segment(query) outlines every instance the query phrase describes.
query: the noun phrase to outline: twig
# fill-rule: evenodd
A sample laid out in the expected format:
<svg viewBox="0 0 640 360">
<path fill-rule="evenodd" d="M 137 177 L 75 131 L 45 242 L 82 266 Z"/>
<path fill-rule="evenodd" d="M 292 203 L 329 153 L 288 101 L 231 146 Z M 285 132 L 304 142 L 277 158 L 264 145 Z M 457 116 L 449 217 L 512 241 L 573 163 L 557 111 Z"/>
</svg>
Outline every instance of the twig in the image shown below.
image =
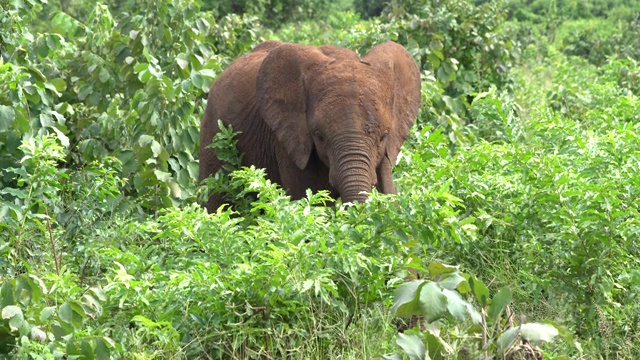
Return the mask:
<svg viewBox="0 0 640 360">
<path fill-rule="evenodd" d="M 47 230 L 48 231 L 55 265 L 56 265 L 56 272 L 58 276 L 60 273 L 61 263 L 60 265 L 60 260 L 57 255 L 53 235 L 52 233 L 51 222 L 49 215 L 48 209 L 45 207 Z"/>
</svg>

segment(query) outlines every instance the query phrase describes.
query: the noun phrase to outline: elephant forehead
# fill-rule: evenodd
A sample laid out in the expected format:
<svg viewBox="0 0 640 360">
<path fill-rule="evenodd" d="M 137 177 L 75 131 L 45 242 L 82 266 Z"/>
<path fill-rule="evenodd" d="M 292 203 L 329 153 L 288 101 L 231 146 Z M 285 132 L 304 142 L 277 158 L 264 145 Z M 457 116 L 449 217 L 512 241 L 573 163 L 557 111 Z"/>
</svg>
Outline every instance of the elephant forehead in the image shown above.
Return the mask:
<svg viewBox="0 0 640 360">
<path fill-rule="evenodd" d="M 351 89 L 353 93 L 335 92 L 326 92 L 324 96 L 313 106 L 313 119 L 316 121 L 328 121 L 335 125 L 339 125 L 348 127 L 356 131 L 362 131 L 368 134 L 373 134 L 388 129 L 391 121 L 389 114 L 389 107 L 377 98 L 363 95 L 362 92 Z"/>
<path fill-rule="evenodd" d="M 311 95 L 320 98 L 342 98 L 354 101 L 359 101 L 364 98 L 374 101 L 376 99 L 382 101 L 390 95 L 389 85 L 381 74 L 366 65 L 355 62 L 347 62 L 337 66 L 329 66 L 325 70 L 320 72 L 312 82 L 310 87 Z"/>
</svg>

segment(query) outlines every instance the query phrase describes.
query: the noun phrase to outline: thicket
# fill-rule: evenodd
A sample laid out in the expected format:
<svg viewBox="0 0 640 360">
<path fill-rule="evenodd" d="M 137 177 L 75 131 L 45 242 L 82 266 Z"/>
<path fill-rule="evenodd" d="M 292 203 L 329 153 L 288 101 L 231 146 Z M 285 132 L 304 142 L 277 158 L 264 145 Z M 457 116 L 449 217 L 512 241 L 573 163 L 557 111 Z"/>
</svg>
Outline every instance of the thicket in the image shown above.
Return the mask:
<svg viewBox="0 0 640 360">
<path fill-rule="evenodd" d="M 634 5 L 618 1 L 489 1 L 447 0 L 334 3 L 322 1 L 201 2 L 194 0 L 127 1 L 110 4 L 35 0 L 0 3 L 0 355 L 16 358 L 344 358 L 431 359 L 537 356 L 543 348 L 545 358 L 637 358 L 640 281 L 640 251 L 636 241 L 640 232 L 640 74 Z M 400 42 L 413 54 L 423 73 L 423 107 L 394 170 L 399 196 L 373 194 L 365 204 L 324 207 L 325 192 L 293 202 L 258 169 L 236 169 L 215 183 L 233 191 L 243 200 L 236 213 L 224 208 L 210 216 L 197 206 L 198 129 L 208 88 L 226 65 L 264 39 L 343 45 L 363 54 L 373 45 L 390 39 Z M 227 129 L 217 142 L 233 161 L 233 129 Z M 393 318 L 420 315 L 430 324 L 416 327 Z M 422 280 L 405 281 L 409 268 L 417 270 Z"/>
</svg>

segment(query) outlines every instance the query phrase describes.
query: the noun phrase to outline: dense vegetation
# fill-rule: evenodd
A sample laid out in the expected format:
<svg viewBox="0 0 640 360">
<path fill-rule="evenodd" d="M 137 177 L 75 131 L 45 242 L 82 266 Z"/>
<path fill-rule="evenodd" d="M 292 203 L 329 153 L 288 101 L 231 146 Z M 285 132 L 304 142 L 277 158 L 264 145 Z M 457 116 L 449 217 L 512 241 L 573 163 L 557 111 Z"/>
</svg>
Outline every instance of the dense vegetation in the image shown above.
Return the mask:
<svg viewBox="0 0 640 360">
<path fill-rule="evenodd" d="M 310 0 L 210 1 L 188 0 L 129 0 L 107 5 L 75 0 L 18 0 L 0 3 L 0 358 L 41 359 L 252 358 L 525 359 L 541 354 L 550 359 L 635 359 L 640 357 L 640 242 L 640 30 L 639 5 L 620 0 L 484 0 Z M 362 53 L 377 43 L 393 39 L 409 49 L 423 70 L 422 108 L 394 171 L 399 196 L 373 194 L 365 204 L 326 206 L 327 193 L 309 194 L 306 199 L 291 202 L 278 186 L 265 180 L 262 169 L 234 167 L 206 185 L 238 194 L 236 207 L 208 215 L 196 204 L 202 189 L 197 182 L 200 120 L 211 83 L 230 62 L 265 39 L 346 46 Z M 216 139 L 231 164 L 237 164 L 232 128 Z M 408 269 L 416 269 L 422 281 L 407 281 Z M 422 322 L 406 319 L 420 314 Z"/>
</svg>

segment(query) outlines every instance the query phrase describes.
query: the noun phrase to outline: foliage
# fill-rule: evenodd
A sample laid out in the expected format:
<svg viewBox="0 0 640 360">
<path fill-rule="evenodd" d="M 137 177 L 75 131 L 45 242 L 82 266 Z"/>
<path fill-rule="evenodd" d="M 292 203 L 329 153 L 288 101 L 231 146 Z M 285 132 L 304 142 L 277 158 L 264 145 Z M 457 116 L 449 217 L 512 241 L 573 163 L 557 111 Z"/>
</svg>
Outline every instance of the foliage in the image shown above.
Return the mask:
<svg viewBox="0 0 640 360">
<path fill-rule="evenodd" d="M 638 69 L 637 62 L 630 60 L 609 60 L 607 66 L 599 69 L 580 59 L 572 59 L 568 61 L 559 63 L 553 76 L 555 85 L 549 90 L 547 96 L 551 108 L 575 120 L 579 120 L 587 125 L 602 125 L 602 118 L 608 118 L 616 122 L 637 123 L 639 119 L 638 111 L 640 106 L 637 101 L 638 87 L 637 75 L 633 75 Z M 582 68 L 579 72 L 567 70 L 577 67 Z M 593 84 L 593 78 L 598 79 L 597 84 Z"/>
<path fill-rule="evenodd" d="M 264 179 L 264 172 L 254 169 L 232 171 L 231 182 L 240 182 L 245 191 L 257 193 L 252 211 L 243 217 L 234 217 L 230 209 L 211 216 L 192 206 L 171 210 L 158 218 L 139 223 L 133 221 L 111 222 L 112 227 L 75 235 L 99 262 L 93 271 L 83 271 L 88 283 L 101 282 L 105 297 L 99 304 L 105 313 L 116 314 L 110 317 L 95 316 L 101 326 L 89 327 L 78 320 L 75 332 L 84 334 L 82 339 L 106 336 L 118 345 L 109 349 L 119 355 L 130 354 L 162 356 L 179 353 L 191 356 L 206 354 L 235 357 L 246 352 L 277 356 L 289 351 L 285 344 L 297 344 L 301 355 L 308 352 L 333 353 L 347 352 L 349 347 L 334 347 L 325 337 L 340 337 L 343 332 L 351 332 L 353 324 L 371 320 L 362 317 L 370 314 L 371 305 L 383 300 L 387 281 L 404 266 L 397 254 L 406 252 L 404 231 L 393 226 L 407 209 L 398 208 L 381 196 L 359 206 L 322 207 L 328 199 L 325 193 L 311 194 L 304 200 L 291 202 L 278 187 Z M 446 193 L 433 194 L 429 210 L 444 217 L 452 213 Z M 461 229 L 444 223 L 440 227 L 420 236 L 425 242 Z M 74 339 L 51 338 L 50 349 L 72 354 L 69 343 Z M 60 290 L 85 287 L 83 279 L 71 278 Z M 37 298 L 23 310 L 37 312 L 47 301 Z M 9 326 L 6 335 L 14 341 L 24 334 Z M 16 354 L 30 349 L 28 343 L 14 343 Z M 46 153 L 59 149 L 54 142 L 44 142 Z M 422 226 L 407 224 L 409 233 L 419 234 Z M 34 218 L 26 218 L 25 227 L 37 225 Z M 64 263 L 63 267 L 75 268 L 81 264 Z M 49 163 L 47 158 L 35 158 L 43 165 Z M 53 234 L 56 238 L 66 235 L 64 231 Z M 134 323 L 123 330 L 119 324 Z M 427 213 L 420 211 L 417 215 L 426 219 Z M 36 240 L 44 237 L 36 233 L 31 237 Z M 78 308 L 79 319 L 86 317 Z M 34 261 L 22 256 L 26 264 Z M 53 286 L 45 280 L 43 287 Z"/>
<path fill-rule="evenodd" d="M 362 18 L 366 19 L 378 16 L 382 13 L 387 2 L 383 0 L 353 0 L 354 11 L 360 14 Z"/>
<path fill-rule="evenodd" d="M 0 134 L 7 149 L 2 152 L 2 164 L 8 167 L 17 165 L 16 150 L 21 137 L 55 133 L 68 148 L 67 167 L 76 168 L 109 155 L 117 157 L 123 164 L 122 176 L 132 178 L 127 187 L 127 194 L 136 195 L 136 203 L 122 204 L 138 211 L 153 211 L 194 197 L 198 165 L 194 155 L 197 151 L 199 115 L 203 108 L 202 95 L 207 92 L 217 72 L 230 60 L 215 53 L 216 48 L 232 58 L 247 51 L 258 39 L 256 18 L 231 16 L 222 19 L 216 25 L 200 17 L 197 2 L 186 0 L 177 2 L 128 2 L 128 6 L 140 13 L 121 12 L 116 19 L 105 5 L 96 5 L 84 24 L 61 12 L 54 17 L 51 32 L 41 34 L 25 47 L 13 47 L 12 62 L 3 66 L 3 94 L 9 94 L 0 111 Z M 3 184 L 11 184 L 14 179 L 10 173 L 4 173 Z M 158 14 L 158 16 L 143 16 L 137 14 Z"/>
<path fill-rule="evenodd" d="M 549 319 L 566 340 L 539 344 L 546 358 L 638 358 L 639 249 L 636 242 L 640 229 L 639 66 L 634 4 L 621 1 L 392 1 L 377 18 L 358 8 L 381 3 L 306 1 L 307 7 L 290 7 L 291 2 L 253 2 L 276 14 L 252 10 L 224 16 L 205 6 L 229 6 L 232 2 L 204 3 L 196 0 L 124 1 L 105 5 L 67 0 L 3 2 L 0 10 L 0 186 L 0 356 L 19 358 L 369 358 L 401 349 L 408 357 L 505 354 L 513 337 L 529 338 L 528 331 Z M 198 128 L 208 87 L 222 69 L 264 38 L 345 46 L 363 54 L 376 44 L 393 39 L 408 48 L 422 67 L 422 109 L 394 168 L 398 196 L 374 193 L 364 204 L 324 206 L 331 199 L 323 192 L 293 202 L 257 168 L 241 168 L 230 127 L 214 143 L 230 166 L 208 183 L 214 189 L 226 191 L 235 206 L 207 215 L 197 204 Z M 419 313 L 426 318 L 423 327 L 398 334 L 392 316 Z M 427 278 L 406 283 L 409 270 Z M 507 302 L 514 321 L 501 310 Z M 480 315 L 483 327 L 466 314 Z M 460 271 L 443 263 L 459 264 Z"/>
<path fill-rule="evenodd" d="M 487 286 L 472 275 L 461 273 L 458 268 L 435 262 L 429 265 L 429 274 L 433 281 L 415 280 L 400 285 L 395 292 L 395 301 L 390 311 L 397 317 L 419 317 L 415 328 L 398 334 L 396 343 L 410 359 L 422 360 L 427 359 L 461 358 L 517 358 L 542 357 L 542 352 L 530 343 L 551 340 L 559 334 L 557 327 L 551 324 L 531 323 L 521 323 L 514 327 L 514 314 L 510 311 L 511 291 L 507 286 L 503 288 L 491 298 Z M 449 318 L 463 324 L 464 328 L 446 326 L 441 329 Z M 477 311 L 473 304 L 462 297 L 467 297 L 480 307 L 482 311 Z M 401 359 L 397 354 L 384 356 L 385 359 Z M 570 335 L 563 331 L 566 339 L 571 340 Z"/>
<path fill-rule="evenodd" d="M 622 58 L 630 58 L 636 60 L 640 60 L 640 40 L 637 35 L 640 28 L 640 18 L 627 22 L 613 22 L 609 20 L 595 20 L 595 19 L 565 23 L 558 31 L 559 34 L 557 39 L 567 55 L 573 55 L 585 58 L 590 62 L 599 66 L 603 65 L 609 57 Z"/>
<path fill-rule="evenodd" d="M 392 1 L 387 9 L 389 20 L 398 23 L 403 32 L 400 36 L 405 37 L 410 49 L 423 65 L 424 69 L 434 73 L 438 81 L 445 86 L 447 96 L 455 97 L 485 88 L 490 84 L 502 87 L 506 80 L 505 75 L 514 58 L 513 43 L 500 34 L 499 30 L 506 18 L 506 11 L 500 2 L 488 2 L 478 7 L 468 0 L 449 0 L 445 1 L 430 1 L 425 5 L 418 1 Z"/>
<path fill-rule="evenodd" d="M 509 7 L 511 16 L 521 21 L 526 21 L 545 22 L 549 16 L 560 16 L 564 19 L 586 19 L 596 17 L 627 21 L 633 20 L 640 9 L 637 3 L 620 0 L 584 0 L 580 1 L 564 0 L 509 0 Z M 475 0 L 478 2 L 484 2 L 484 0 Z"/>
<path fill-rule="evenodd" d="M 263 23 L 268 25 L 274 29 L 285 23 L 313 19 L 317 19 L 326 15 L 335 10 L 345 10 L 348 5 L 348 1 L 310 0 L 260 0 L 256 1 L 240 0 L 224 0 L 220 1 L 214 0 L 205 0 L 203 3 L 205 9 L 212 10 L 214 15 L 218 17 L 222 17 L 231 14 L 245 14 L 258 16 Z"/>
<path fill-rule="evenodd" d="M 456 142 L 461 140 L 460 129 L 469 122 L 469 105 L 477 93 L 488 90 L 492 85 L 502 89 L 510 89 L 509 69 L 513 66 L 519 55 L 520 45 L 516 39 L 507 37 L 502 28 L 506 20 L 507 12 L 504 3 L 500 1 L 487 2 L 477 6 L 470 0 L 420 1 L 395 0 L 390 2 L 385 11 L 388 20 L 396 30 L 398 42 L 406 43 L 409 50 L 422 66 L 428 79 L 441 89 L 429 98 L 427 110 L 431 116 L 424 117 L 433 123 L 446 127 Z"/>
<path fill-rule="evenodd" d="M 69 291 L 69 274 L 51 280 L 62 286 L 47 286 L 43 280 L 34 276 L 21 275 L 14 279 L 3 283 L 0 293 L 0 306 L 2 310 L 2 322 L 0 322 L 0 354 L 12 353 L 15 358 L 28 359 L 32 358 L 51 359 L 67 356 L 103 359 L 109 359 L 113 349 L 116 347 L 112 339 L 99 335 L 100 331 L 91 327 L 88 322 L 104 316 L 101 302 L 106 300 L 104 293 L 99 287 L 93 287 L 85 290 L 77 287 Z M 93 331 L 94 335 L 87 334 L 85 330 Z M 50 303 L 61 305 L 46 306 Z M 62 294 L 57 288 L 64 289 Z"/>
</svg>

